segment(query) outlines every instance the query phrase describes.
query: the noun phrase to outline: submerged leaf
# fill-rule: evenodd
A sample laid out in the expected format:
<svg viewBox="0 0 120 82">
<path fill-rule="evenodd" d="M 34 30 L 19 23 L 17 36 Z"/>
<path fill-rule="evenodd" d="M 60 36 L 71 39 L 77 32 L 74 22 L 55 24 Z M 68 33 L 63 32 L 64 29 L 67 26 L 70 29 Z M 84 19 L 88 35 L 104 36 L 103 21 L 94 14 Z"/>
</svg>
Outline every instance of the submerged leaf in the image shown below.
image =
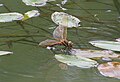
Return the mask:
<svg viewBox="0 0 120 82">
<path fill-rule="evenodd" d="M 73 27 L 79 27 L 80 26 L 80 22 L 82 22 L 77 18 L 73 16 L 63 12 L 54 12 L 51 16 L 52 21 L 58 25 L 62 25 L 63 26 L 72 28 Z"/>
<path fill-rule="evenodd" d="M 25 17 L 21 14 L 16 12 L 11 12 L 13 13 L 4 13 L 0 14 L 0 22 L 11 22 L 15 20 L 21 20 Z"/>
<path fill-rule="evenodd" d="M 120 79 L 120 62 L 106 62 L 108 63 L 101 64 L 97 67 L 100 73 L 104 76 L 108 77 L 112 77 Z"/>
<path fill-rule="evenodd" d="M 110 41 L 101 41 L 103 40 L 99 41 L 100 40 L 96 41 L 90 41 L 89 44 L 90 42 L 93 46 L 98 47 L 104 49 L 106 49 L 116 51 L 120 51 L 120 42 Z"/>
<path fill-rule="evenodd" d="M 117 0 L 113 0 L 113 2 L 120 16 L 120 2 Z"/>
<path fill-rule="evenodd" d="M 33 10 L 26 12 L 23 19 L 22 18 L 23 21 L 33 17 L 36 17 L 40 15 L 40 14 L 38 10 Z"/>
<path fill-rule="evenodd" d="M 82 68 L 86 68 L 95 67 L 99 64 L 95 61 L 87 58 L 82 57 L 78 56 L 80 57 L 77 57 L 73 55 L 68 55 L 60 54 L 56 54 L 55 57 L 58 61 L 66 64 L 70 66 L 76 66 Z"/>
<path fill-rule="evenodd" d="M 120 55 L 115 53 L 111 51 L 105 50 L 101 51 L 103 50 L 89 50 L 85 49 L 87 50 L 83 49 L 85 50 L 79 49 L 72 49 L 71 52 L 71 54 L 76 55 L 78 58 L 80 56 L 88 58 L 118 58 Z"/>
<path fill-rule="evenodd" d="M 0 56 L 9 54 L 13 54 L 13 52 L 5 51 L 0 51 Z"/>
<path fill-rule="evenodd" d="M 35 6 L 43 6 L 47 4 L 45 3 L 52 1 L 56 1 L 54 0 L 22 0 L 26 5 Z"/>
</svg>

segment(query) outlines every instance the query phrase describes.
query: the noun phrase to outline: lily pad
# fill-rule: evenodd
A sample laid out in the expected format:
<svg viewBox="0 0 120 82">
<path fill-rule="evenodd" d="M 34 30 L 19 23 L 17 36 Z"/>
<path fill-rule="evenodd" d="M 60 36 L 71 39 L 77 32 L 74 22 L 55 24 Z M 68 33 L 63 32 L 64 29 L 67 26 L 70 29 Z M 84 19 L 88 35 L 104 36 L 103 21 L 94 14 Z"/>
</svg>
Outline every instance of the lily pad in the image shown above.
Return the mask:
<svg viewBox="0 0 120 82">
<path fill-rule="evenodd" d="M 0 51 L 0 56 L 9 54 L 13 54 L 13 52 L 5 51 Z"/>
<path fill-rule="evenodd" d="M 54 12 L 51 16 L 52 21 L 58 25 L 60 25 L 71 28 L 73 27 L 77 27 L 81 26 L 80 23 L 81 22 L 78 18 L 63 12 Z"/>
<path fill-rule="evenodd" d="M 52 1 L 56 1 L 54 0 L 22 0 L 26 5 L 35 6 L 43 6 L 47 4 L 45 3 Z"/>
<path fill-rule="evenodd" d="M 56 54 L 55 57 L 58 61 L 66 64 L 70 66 L 76 66 L 82 68 L 88 68 L 95 67 L 99 64 L 97 62 L 88 58 L 80 57 L 81 56 L 77 57 L 73 55 L 68 55 L 60 54 Z"/>
<path fill-rule="evenodd" d="M 78 58 L 80 56 L 88 58 L 118 58 L 120 55 L 113 52 L 114 51 L 104 50 L 95 50 L 81 49 L 72 49 L 71 52 L 71 54 L 76 55 Z"/>
<path fill-rule="evenodd" d="M 106 49 L 116 51 L 120 51 L 120 42 L 110 41 L 101 41 L 103 40 L 99 41 L 100 40 L 96 41 L 90 41 L 89 43 L 96 47 L 103 48 L 101 49 Z"/>
<path fill-rule="evenodd" d="M 24 18 L 22 19 L 23 21 L 33 17 L 36 17 L 40 15 L 39 11 L 37 10 L 32 10 L 30 11 L 29 11 L 24 14 Z"/>
<path fill-rule="evenodd" d="M 0 22 L 11 22 L 15 20 L 21 20 L 25 17 L 21 14 L 16 12 L 11 12 L 13 13 L 4 13 L 0 14 Z"/>
<path fill-rule="evenodd" d="M 68 2 L 68 0 L 65 0 L 61 1 L 61 4 L 64 5 Z"/>
<path fill-rule="evenodd" d="M 100 73 L 104 76 L 108 77 L 112 77 L 120 79 L 120 62 L 106 62 L 108 63 L 101 64 L 97 67 Z"/>
</svg>

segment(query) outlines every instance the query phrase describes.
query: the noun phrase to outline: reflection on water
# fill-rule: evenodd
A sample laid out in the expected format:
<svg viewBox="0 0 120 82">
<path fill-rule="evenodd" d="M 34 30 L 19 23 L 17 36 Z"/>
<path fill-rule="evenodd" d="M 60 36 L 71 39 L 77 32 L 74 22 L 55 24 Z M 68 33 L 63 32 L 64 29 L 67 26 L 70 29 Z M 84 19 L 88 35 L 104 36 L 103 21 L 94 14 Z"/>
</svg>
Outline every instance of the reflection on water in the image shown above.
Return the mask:
<svg viewBox="0 0 120 82">
<path fill-rule="evenodd" d="M 51 2 L 46 5 L 46 6 L 39 8 L 28 6 L 22 3 L 22 0 L 0 0 L 0 4 L 3 4 L 7 6 L 5 7 L 0 7 L 0 13 L 6 12 L 10 12 L 7 10 L 23 13 L 30 10 L 35 9 L 36 9 L 40 10 L 41 14 L 39 17 L 33 18 L 22 23 L 22 27 L 20 22 L 2 23 L 0 25 L 0 50 L 7 50 L 12 51 L 15 53 L 13 55 L 3 56 L 0 57 L 0 82 L 86 82 L 97 82 L 95 81 L 102 82 L 119 82 L 119 80 L 117 79 L 104 77 L 99 74 L 96 68 L 84 69 L 79 68 L 75 67 L 70 67 L 66 70 L 61 69 L 59 66 L 59 62 L 55 60 L 53 53 L 48 50 L 44 49 L 45 48 L 38 47 L 38 43 L 48 38 L 52 38 L 52 33 L 54 29 L 48 29 L 51 27 L 55 27 L 56 25 L 52 22 L 50 18 L 51 14 L 55 11 L 62 11 L 59 7 L 54 5 L 59 3 L 63 0 L 57 0 L 57 2 Z M 74 42 L 74 47 L 77 48 L 85 48 L 96 49 L 96 48 L 87 43 L 89 42 L 87 41 L 96 40 L 113 40 L 120 37 L 120 28 L 118 28 L 120 24 L 118 21 L 119 14 L 116 8 L 113 3 L 113 0 L 106 1 L 102 0 L 101 1 L 95 0 L 68 0 L 68 1 L 63 7 L 67 8 L 68 10 L 63 12 L 68 13 L 77 17 L 82 21 L 82 28 L 80 28 L 79 27 L 76 33 L 76 29 L 68 29 L 68 39 Z M 84 27 L 87 27 L 96 28 L 94 29 L 83 28 Z M 107 11 L 110 10 L 110 12 Z"/>
</svg>

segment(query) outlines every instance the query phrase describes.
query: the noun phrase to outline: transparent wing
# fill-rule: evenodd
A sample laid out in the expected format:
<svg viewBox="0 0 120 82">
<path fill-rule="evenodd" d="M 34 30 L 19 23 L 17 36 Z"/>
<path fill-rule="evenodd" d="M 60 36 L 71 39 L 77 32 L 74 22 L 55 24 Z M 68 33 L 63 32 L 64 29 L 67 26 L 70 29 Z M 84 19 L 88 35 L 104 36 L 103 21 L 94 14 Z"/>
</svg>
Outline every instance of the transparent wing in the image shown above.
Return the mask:
<svg viewBox="0 0 120 82">
<path fill-rule="evenodd" d="M 58 40 L 60 40 L 65 39 L 66 41 L 67 33 L 67 27 L 65 27 L 61 25 L 60 25 L 54 30 L 53 35 L 53 37 Z"/>
<path fill-rule="evenodd" d="M 53 40 L 51 40 L 47 39 L 47 40 L 40 42 L 39 45 L 43 47 L 53 46 L 59 43 L 59 41 Z"/>
</svg>

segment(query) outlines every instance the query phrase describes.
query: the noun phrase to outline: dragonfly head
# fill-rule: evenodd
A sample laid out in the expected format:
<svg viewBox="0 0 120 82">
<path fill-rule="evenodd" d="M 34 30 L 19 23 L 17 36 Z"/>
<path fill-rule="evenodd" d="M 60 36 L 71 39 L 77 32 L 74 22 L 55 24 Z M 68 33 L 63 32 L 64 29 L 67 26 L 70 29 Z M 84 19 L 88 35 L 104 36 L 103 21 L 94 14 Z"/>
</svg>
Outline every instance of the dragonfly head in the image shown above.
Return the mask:
<svg viewBox="0 0 120 82">
<path fill-rule="evenodd" d="M 71 49 L 73 44 L 71 41 L 68 41 L 68 45 Z"/>
</svg>

